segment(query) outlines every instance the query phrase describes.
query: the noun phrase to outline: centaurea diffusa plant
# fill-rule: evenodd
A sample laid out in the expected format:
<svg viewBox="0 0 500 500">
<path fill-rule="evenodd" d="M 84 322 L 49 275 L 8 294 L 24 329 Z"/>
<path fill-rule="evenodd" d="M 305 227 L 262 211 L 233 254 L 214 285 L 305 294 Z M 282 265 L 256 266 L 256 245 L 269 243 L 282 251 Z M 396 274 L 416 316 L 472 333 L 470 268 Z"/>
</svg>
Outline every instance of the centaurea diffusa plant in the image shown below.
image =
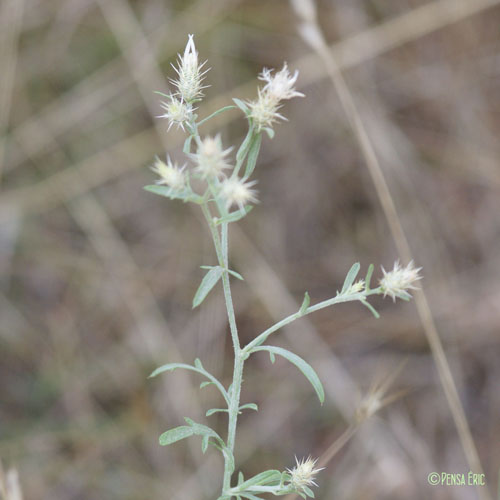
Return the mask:
<svg viewBox="0 0 500 500">
<path fill-rule="evenodd" d="M 228 247 L 228 231 L 230 225 L 246 216 L 257 201 L 257 193 L 253 187 L 257 181 L 249 180 L 255 168 L 264 130 L 272 140 L 274 133 L 273 126 L 278 119 L 285 119 L 278 111 L 283 105 L 282 101 L 303 95 L 294 88 L 299 73 L 290 74 L 286 63 L 279 72 L 264 69 L 259 77 L 266 84 L 258 90 L 258 99 L 249 102 L 233 99 L 235 105 L 227 106 L 199 121 L 194 106 L 203 96 L 204 63 L 200 64 L 192 35 L 190 35 L 185 51 L 175 68 L 178 78 L 170 81 L 177 90 L 169 95 L 161 94 L 168 99 L 162 105 L 166 112 L 161 116 L 168 121 L 170 127 L 174 124 L 187 133 L 183 151 L 195 166 L 191 169 L 179 166 L 168 157 L 166 163 L 157 158 L 152 170 L 160 176 L 155 185 L 146 186 L 146 190 L 171 199 L 178 199 L 199 205 L 207 223 L 214 244 L 217 265 L 201 266 L 207 271 L 193 299 L 193 307 L 200 305 L 215 285 L 221 280 L 225 300 L 234 352 L 233 380 L 228 389 L 204 368 L 200 360 L 196 359 L 193 364 L 171 363 L 161 366 L 152 373 L 151 377 L 180 368 L 196 372 L 207 379 L 201 386 L 214 385 L 222 395 L 224 407 L 207 410 L 207 417 L 218 412 L 228 413 L 228 429 L 226 440 L 209 427 L 185 417 L 186 424 L 167 431 L 160 436 L 160 445 L 168 445 L 194 435 L 201 436 L 203 453 L 211 445 L 223 454 L 224 470 L 220 500 L 235 498 L 255 500 L 267 493 L 275 495 L 299 494 L 303 498 L 314 496 L 310 486 L 316 486 L 315 476 L 320 469 L 315 469 L 316 460 L 310 458 L 298 460 L 292 469 L 264 471 L 247 480 L 240 471 L 236 485 L 232 481 L 235 465 L 234 452 L 238 415 L 245 409 L 258 410 L 255 403 L 241 404 L 240 399 L 244 363 L 252 354 L 263 351 L 268 353 L 273 363 L 276 355 L 282 356 L 296 366 L 311 383 L 321 403 L 324 401 L 324 391 L 319 377 L 307 362 L 292 352 L 266 343 L 271 335 L 302 316 L 342 302 L 360 301 L 378 318 L 378 314 L 368 300 L 371 295 L 381 295 L 410 300 L 409 291 L 420 278 L 419 271 L 410 263 L 404 268 L 397 262 L 391 272 L 384 271 L 379 286 L 371 289 L 371 279 L 374 268 L 371 264 L 365 278 L 357 280 L 361 264 L 355 263 L 348 272 L 341 290 L 336 296 L 311 306 L 307 291 L 299 311 L 285 318 L 258 335 L 243 348 L 240 343 L 231 294 L 230 277 L 244 278 L 229 268 Z M 236 153 L 233 164 L 230 160 L 231 147 L 224 149 L 220 136 L 201 138 L 198 127 L 219 113 L 239 107 L 248 121 L 248 132 Z M 202 188 L 193 189 L 190 179 L 195 179 Z"/>
</svg>

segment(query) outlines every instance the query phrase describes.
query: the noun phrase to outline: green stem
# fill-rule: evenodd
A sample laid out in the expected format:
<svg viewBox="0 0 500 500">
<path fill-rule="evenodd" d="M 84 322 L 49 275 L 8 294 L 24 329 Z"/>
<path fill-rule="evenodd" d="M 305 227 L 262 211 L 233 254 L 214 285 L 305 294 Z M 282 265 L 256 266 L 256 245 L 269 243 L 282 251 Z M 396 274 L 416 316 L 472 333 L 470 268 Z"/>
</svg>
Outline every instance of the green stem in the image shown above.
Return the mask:
<svg viewBox="0 0 500 500">
<path fill-rule="evenodd" d="M 309 307 L 303 311 L 299 311 L 285 318 L 264 331 L 242 349 L 243 354 L 250 354 L 253 348 L 260 345 L 273 333 L 301 317 L 330 306 L 340 303 L 352 301 L 361 300 L 370 295 L 379 294 L 381 291 L 380 287 L 372 290 L 346 295 L 338 295 L 334 298 L 328 299 L 319 303 Z"/>
<path fill-rule="evenodd" d="M 240 399 L 244 360 L 245 358 L 242 352 L 240 345 L 230 287 L 228 268 L 228 224 L 223 222 L 220 236 L 209 209 L 207 203 L 203 203 L 202 210 L 210 229 L 220 267 L 223 268 L 222 280 L 223 288 L 234 351 L 234 359 L 233 380 L 231 389 L 229 393 L 228 416 L 228 435 L 226 447 L 232 455 L 234 450 L 237 422 Z M 223 492 L 227 491 L 231 486 L 231 481 L 232 471 L 226 458 L 225 463 L 223 483 Z"/>
</svg>

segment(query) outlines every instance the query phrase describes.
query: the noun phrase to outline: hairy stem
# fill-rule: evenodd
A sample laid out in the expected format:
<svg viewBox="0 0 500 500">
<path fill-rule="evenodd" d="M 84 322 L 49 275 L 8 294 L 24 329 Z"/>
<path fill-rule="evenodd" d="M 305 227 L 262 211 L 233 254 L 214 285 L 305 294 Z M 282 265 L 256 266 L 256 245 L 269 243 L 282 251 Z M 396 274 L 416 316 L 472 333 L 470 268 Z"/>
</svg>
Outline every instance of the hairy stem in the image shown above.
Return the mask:
<svg viewBox="0 0 500 500">
<path fill-rule="evenodd" d="M 272 326 L 263 332 L 243 348 L 242 352 L 246 354 L 250 354 L 253 348 L 260 345 L 273 333 L 301 317 L 330 306 L 340 303 L 365 299 L 367 296 L 381 293 L 381 288 L 378 288 L 367 291 L 350 294 L 341 295 L 331 298 L 309 307 L 302 311 L 301 310 L 285 318 Z"/>
<path fill-rule="evenodd" d="M 235 441 L 238 413 L 239 409 L 241 388 L 244 362 L 244 357 L 240 345 L 231 293 L 228 269 L 228 224 L 223 222 L 220 235 L 211 215 L 207 202 L 202 205 L 203 213 L 209 226 L 217 255 L 219 266 L 223 268 L 222 280 L 224 295 L 233 345 L 234 353 L 234 360 L 233 379 L 231 389 L 229 393 L 228 416 L 228 434 L 226 446 L 230 453 L 233 454 Z M 223 483 L 223 492 L 227 491 L 231 486 L 231 480 L 232 470 L 226 458 L 225 463 Z"/>
</svg>

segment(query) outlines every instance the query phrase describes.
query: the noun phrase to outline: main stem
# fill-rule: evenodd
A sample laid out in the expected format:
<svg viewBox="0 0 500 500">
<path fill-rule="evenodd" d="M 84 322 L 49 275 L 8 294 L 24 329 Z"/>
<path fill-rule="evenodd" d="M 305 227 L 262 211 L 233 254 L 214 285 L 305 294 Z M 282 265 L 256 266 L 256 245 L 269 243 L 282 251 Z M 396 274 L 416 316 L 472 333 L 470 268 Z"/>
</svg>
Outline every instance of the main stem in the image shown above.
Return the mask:
<svg viewBox="0 0 500 500">
<path fill-rule="evenodd" d="M 231 388 L 229 395 L 228 416 L 228 435 L 226 445 L 229 452 L 234 455 L 235 438 L 240 399 L 244 360 L 244 356 L 241 349 L 238 334 L 230 286 L 228 267 L 228 224 L 224 222 L 221 226 L 221 232 L 220 236 L 206 202 L 202 207 L 203 212 L 209 226 L 211 233 L 220 267 L 223 269 L 222 278 L 223 288 L 234 351 L 234 360 L 233 379 Z M 225 462 L 223 484 L 223 493 L 231 488 L 231 476 L 233 471 L 226 457 Z"/>
</svg>

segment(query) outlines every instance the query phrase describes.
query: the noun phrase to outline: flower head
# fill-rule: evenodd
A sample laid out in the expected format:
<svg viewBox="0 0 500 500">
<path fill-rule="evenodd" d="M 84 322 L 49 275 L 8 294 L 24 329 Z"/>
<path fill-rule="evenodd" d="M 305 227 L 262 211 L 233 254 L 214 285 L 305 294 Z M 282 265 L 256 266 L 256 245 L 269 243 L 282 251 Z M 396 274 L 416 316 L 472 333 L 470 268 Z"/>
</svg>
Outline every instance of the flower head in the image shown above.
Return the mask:
<svg viewBox="0 0 500 500">
<path fill-rule="evenodd" d="M 293 487 L 299 492 L 303 491 L 305 487 L 314 486 L 318 486 L 314 480 L 317 473 L 324 468 L 314 469 L 317 461 L 310 456 L 306 459 L 302 459 L 300 462 L 296 457 L 296 466 L 292 469 L 287 469 L 291 477 L 290 481 Z"/>
<path fill-rule="evenodd" d="M 230 168 L 230 164 L 228 162 L 226 157 L 231 152 L 232 148 L 225 149 L 224 151 L 220 135 L 213 137 L 208 136 L 203 139 L 198 146 L 196 154 L 192 154 L 191 156 L 196 163 L 196 171 L 200 173 L 203 177 L 218 177 L 222 174 L 224 170 Z"/>
<path fill-rule="evenodd" d="M 158 158 L 157 157 L 152 169 L 155 173 L 159 175 L 160 179 L 156 180 L 156 184 L 161 184 L 166 185 L 174 190 L 179 191 L 186 187 L 186 176 L 184 172 L 185 166 L 181 167 L 171 161 L 170 157 L 167 157 L 167 164 Z"/>
<path fill-rule="evenodd" d="M 201 98 L 203 95 L 202 89 L 207 88 L 202 85 L 204 76 L 209 69 L 203 70 L 202 69 L 206 62 L 199 64 L 198 55 L 194 42 L 193 35 L 189 35 L 183 56 L 179 55 L 177 67 L 173 66 L 178 76 L 178 80 L 170 80 L 176 86 L 181 99 L 188 103 L 191 103 L 196 100 Z"/>
<path fill-rule="evenodd" d="M 169 121 L 169 125 L 168 130 L 175 124 L 184 131 L 184 124 L 188 122 L 190 119 L 194 110 L 191 104 L 188 104 L 181 99 L 179 99 L 176 97 L 171 95 L 169 96 L 170 102 L 162 102 L 161 106 L 165 112 L 160 118 L 165 118 Z"/>
<path fill-rule="evenodd" d="M 266 83 L 263 87 L 258 89 L 258 95 L 257 99 L 248 103 L 250 110 L 250 115 L 259 130 L 270 127 L 279 119 L 286 120 L 278 111 L 282 107 L 281 101 L 290 99 L 299 96 L 303 96 L 303 94 L 295 90 L 294 86 L 298 76 L 298 70 L 291 76 L 286 63 L 279 72 L 273 74 L 271 69 L 264 68 L 258 78 Z"/>
<path fill-rule="evenodd" d="M 263 89 L 266 92 L 275 99 L 279 101 L 286 100 L 296 97 L 304 97 L 304 94 L 295 90 L 294 86 L 298 77 L 298 70 L 291 76 L 286 63 L 284 63 L 283 68 L 278 72 L 273 75 L 271 69 L 264 68 L 259 77 L 260 80 L 267 82 Z"/>
<path fill-rule="evenodd" d="M 408 300 L 411 296 L 408 290 L 412 289 L 414 290 L 418 288 L 414 286 L 414 283 L 422 278 L 419 274 L 419 271 L 423 268 L 415 268 L 412 260 L 406 267 L 402 267 L 398 261 L 396 261 L 393 270 L 388 272 L 382 267 L 383 277 L 380 281 L 380 285 L 385 296 L 388 295 L 395 301 L 396 296 L 397 297 Z"/>
<path fill-rule="evenodd" d="M 257 183 L 257 181 L 245 182 L 244 180 L 236 178 L 228 178 L 221 183 L 221 195 L 226 202 L 227 208 L 230 208 L 235 203 L 242 211 L 245 205 L 250 202 L 257 203 L 258 201 L 256 197 L 257 191 L 250 188 Z"/>
</svg>

